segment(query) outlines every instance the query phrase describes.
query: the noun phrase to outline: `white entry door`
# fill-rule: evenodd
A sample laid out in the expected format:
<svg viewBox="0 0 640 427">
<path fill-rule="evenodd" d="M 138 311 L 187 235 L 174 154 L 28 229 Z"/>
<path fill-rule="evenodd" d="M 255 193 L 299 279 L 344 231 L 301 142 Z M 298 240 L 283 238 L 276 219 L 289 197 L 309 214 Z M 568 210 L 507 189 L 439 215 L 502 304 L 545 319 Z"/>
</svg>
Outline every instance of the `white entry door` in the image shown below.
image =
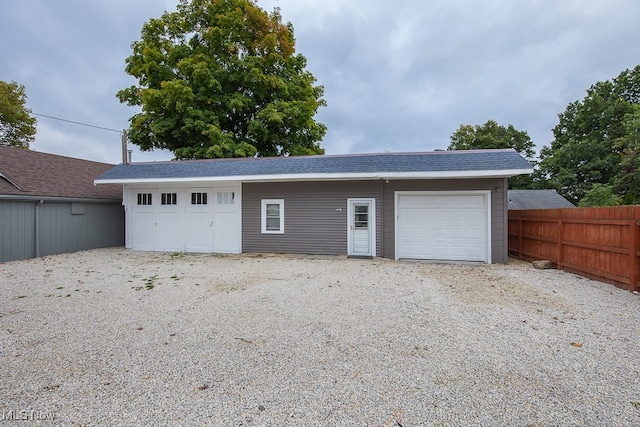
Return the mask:
<svg viewBox="0 0 640 427">
<path fill-rule="evenodd" d="M 348 255 L 353 256 L 375 256 L 375 199 L 348 199 Z"/>
<path fill-rule="evenodd" d="M 132 218 L 132 223 L 129 227 L 131 234 L 131 248 L 137 250 L 157 251 L 156 206 L 159 202 L 157 199 L 157 193 L 155 189 L 149 189 L 143 188 L 141 189 L 132 189 L 132 203 L 129 211 Z"/>
<path fill-rule="evenodd" d="M 159 201 L 157 213 L 157 249 L 160 251 L 184 251 L 184 243 L 184 191 L 179 188 L 169 188 L 167 189 L 158 189 L 158 196 Z"/>
<path fill-rule="evenodd" d="M 213 215 L 213 251 L 217 253 L 241 253 L 241 218 L 240 214 L 241 204 L 240 196 L 241 192 L 239 187 L 217 187 L 213 189 L 214 196 Z"/>
<path fill-rule="evenodd" d="M 186 252 L 210 253 L 213 252 L 213 210 L 212 189 L 208 188 L 186 188 L 187 205 L 186 212 Z"/>
</svg>

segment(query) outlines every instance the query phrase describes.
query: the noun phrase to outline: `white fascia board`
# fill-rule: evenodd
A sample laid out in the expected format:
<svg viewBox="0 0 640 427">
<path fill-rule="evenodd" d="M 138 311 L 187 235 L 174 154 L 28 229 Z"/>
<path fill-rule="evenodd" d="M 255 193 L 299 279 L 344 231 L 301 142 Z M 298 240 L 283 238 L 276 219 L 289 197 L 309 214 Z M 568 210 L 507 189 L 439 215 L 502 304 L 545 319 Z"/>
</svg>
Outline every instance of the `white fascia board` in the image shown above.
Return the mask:
<svg viewBox="0 0 640 427">
<path fill-rule="evenodd" d="M 305 174 L 284 174 L 262 175 L 197 177 L 181 178 L 149 178 L 127 179 L 114 179 L 94 180 L 94 184 L 134 184 L 157 183 L 178 183 L 201 182 L 226 182 L 230 181 L 251 182 L 286 181 L 319 181 L 342 180 L 417 179 L 460 179 L 483 178 L 505 178 L 517 175 L 533 173 L 533 169 L 514 169 L 510 170 L 450 171 L 406 172 L 357 173 L 327 173 Z"/>
</svg>

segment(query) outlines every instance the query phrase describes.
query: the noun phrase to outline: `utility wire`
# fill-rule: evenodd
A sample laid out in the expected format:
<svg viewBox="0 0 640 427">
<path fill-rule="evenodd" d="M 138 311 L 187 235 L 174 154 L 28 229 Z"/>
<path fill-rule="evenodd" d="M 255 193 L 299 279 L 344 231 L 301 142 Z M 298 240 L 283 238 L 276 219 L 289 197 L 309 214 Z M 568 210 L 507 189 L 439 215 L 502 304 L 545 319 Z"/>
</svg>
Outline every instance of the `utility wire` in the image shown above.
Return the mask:
<svg viewBox="0 0 640 427">
<path fill-rule="evenodd" d="M 122 134 L 122 131 L 94 125 L 79 122 L 60 118 L 42 114 L 32 112 L 31 114 L 52 119 L 70 123 L 98 129 L 114 132 Z"/>
</svg>

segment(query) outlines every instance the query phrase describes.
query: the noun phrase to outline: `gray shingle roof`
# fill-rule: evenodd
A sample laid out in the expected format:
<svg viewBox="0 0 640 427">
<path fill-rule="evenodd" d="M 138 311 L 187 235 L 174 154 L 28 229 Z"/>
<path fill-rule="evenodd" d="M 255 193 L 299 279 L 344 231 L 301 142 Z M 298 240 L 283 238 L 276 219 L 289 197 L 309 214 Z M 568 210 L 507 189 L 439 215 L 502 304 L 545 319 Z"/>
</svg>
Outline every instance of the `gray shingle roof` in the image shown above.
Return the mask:
<svg viewBox="0 0 640 427">
<path fill-rule="evenodd" d="M 300 176 L 311 178 L 317 175 L 336 174 L 369 174 L 374 175 L 388 173 L 462 172 L 485 171 L 510 171 L 517 170 L 521 173 L 527 173 L 533 166 L 513 149 L 495 150 L 443 151 L 415 153 L 391 153 L 340 155 L 259 158 L 225 159 L 140 163 L 125 165 L 118 165 L 97 178 L 96 182 L 104 181 L 133 180 L 215 178 L 250 177 Z"/>
<path fill-rule="evenodd" d="M 533 209 L 544 209 L 567 208 L 571 208 L 575 207 L 572 203 L 559 194 L 554 190 L 508 190 L 508 209 L 512 210 Z"/>
</svg>

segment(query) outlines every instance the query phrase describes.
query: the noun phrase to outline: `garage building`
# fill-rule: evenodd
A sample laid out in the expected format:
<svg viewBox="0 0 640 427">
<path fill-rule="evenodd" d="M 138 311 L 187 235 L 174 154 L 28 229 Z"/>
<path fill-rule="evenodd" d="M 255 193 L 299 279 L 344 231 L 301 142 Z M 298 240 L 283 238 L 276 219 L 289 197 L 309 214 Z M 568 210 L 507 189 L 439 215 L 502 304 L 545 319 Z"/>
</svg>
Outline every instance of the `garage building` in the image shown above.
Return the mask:
<svg viewBox="0 0 640 427">
<path fill-rule="evenodd" d="M 136 250 L 223 253 L 259 252 L 342 255 L 369 257 L 502 263 L 507 261 L 507 177 L 532 172 L 532 166 L 513 149 L 497 150 L 446 151 L 413 153 L 398 153 L 207 160 L 119 164 L 95 180 L 96 184 L 123 184 L 126 221 L 126 247 Z"/>
</svg>

